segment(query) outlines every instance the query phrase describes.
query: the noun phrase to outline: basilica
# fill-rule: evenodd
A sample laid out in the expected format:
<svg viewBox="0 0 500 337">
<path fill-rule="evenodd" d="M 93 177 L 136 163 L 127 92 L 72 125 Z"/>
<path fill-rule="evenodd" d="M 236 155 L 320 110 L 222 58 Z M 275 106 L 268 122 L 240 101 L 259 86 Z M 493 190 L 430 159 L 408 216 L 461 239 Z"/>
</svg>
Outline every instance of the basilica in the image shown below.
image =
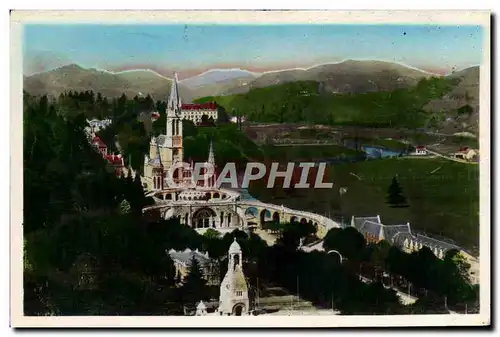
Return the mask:
<svg viewBox="0 0 500 337">
<path fill-rule="evenodd" d="M 177 75 L 175 75 L 166 109 L 167 118 L 165 134 L 160 135 L 151 139 L 149 155 L 145 155 L 143 184 L 147 191 L 162 190 L 166 185 L 166 173 L 175 162 L 183 163 L 183 141 L 182 122 L 183 118 L 181 108 L 178 86 Z M 192 172 L 183 172 L 183 170 L 177 170 L 177 175 L 174 179 L 190 179 L 189 174 Z"/>
</svg>

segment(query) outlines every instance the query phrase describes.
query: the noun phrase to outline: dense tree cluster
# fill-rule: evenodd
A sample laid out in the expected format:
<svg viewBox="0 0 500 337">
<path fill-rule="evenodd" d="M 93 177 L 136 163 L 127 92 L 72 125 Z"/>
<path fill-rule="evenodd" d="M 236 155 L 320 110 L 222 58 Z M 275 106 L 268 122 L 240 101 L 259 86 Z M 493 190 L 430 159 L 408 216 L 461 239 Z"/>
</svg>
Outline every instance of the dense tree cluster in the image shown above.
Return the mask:
<svg viewBox="0 0 500 337">
<path fill-rule="evenodd" d="M 184 147 L 184 158 L 192 160 L 196 162 L 203 162 L 208 158 L 209 145 L 212 140 L 213 143 L 216 163 L 219 168 L 223 168 L 226 163 L 231 162 L 236 163 L 237 167 L 251 160 L 257 160 L 263 157 L 263 153 L 260 147 L 247 138 L 244 133 L 238 130 L 237 126 L 229 124 L 210 127 L 194 127 L 192 122 L 184 121 L 183 127 L 184 135 L 183 141 Z"/>
<path fill-rule="evenodd" d="M 404 292 L 408 291 L 417 297 L 422 298 L 429 296 L 434 299 L 440 299 L 440 305 L 446 301 L 450 307 L 463 307 L 466 303 L 471 308 L 477 304 L 478 294 L 478 287 L 470 285 L 468 271 L 470 267 L 456 250 L 449 251 L 443 260 L 437 258 L 426 246 L 414 253 L 406 253 L 384 241 L 378 242 L 377 244 L 367 243 L 362 235 L 351 226 L 344 229 L 331 229 L 327 234 L 324 240 L 325 251 L 335 250 L 347 260 L 349 265 L 355 270 L 374 279 L 383 279 L 383 272 L 390 273 L 390 278 L 388 282 L 399 287 Z M 417 306 L 421 303 L 432 303 L 423 298 Z M 436 306 L 428 309 L 435 310 Z"/>
<path fill-rule="evenodd" d="M 83 113 L 86 118 L 90 119 L 95 118 L 100 119 L 111 118 L 115 119 L 125 114 L 138 115 L 143 112 L 150 112 L 154 110 L 155 106 L 153 98 L 149 95 L 145 97 L 134 96 L 131 100 L 124 94 L 119 97 L 115 97 L 110 99 L 103 96 L 99 93 L 96 94 L 92 91 L 87 91 L 77 92 L 69 91 L 60 95 L 57 100 L 60 113 L 68 117 L 72 117 Z"/>
</svg>

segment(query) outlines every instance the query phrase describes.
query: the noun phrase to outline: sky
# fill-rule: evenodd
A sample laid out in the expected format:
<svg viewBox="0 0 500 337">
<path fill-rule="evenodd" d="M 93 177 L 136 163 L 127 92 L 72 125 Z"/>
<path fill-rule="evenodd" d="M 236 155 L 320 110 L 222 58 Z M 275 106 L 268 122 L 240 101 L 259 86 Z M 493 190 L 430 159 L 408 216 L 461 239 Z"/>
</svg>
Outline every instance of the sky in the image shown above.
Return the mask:
<svg viewBox="0 0 500 337">
<path fill-rule="evenodd" d="M 193 24 L 145 25 L 53 24 L 49 25 L 25 25 L 23 37 L 23 72 L 27 76 L 72 63 L 85 67 L 116 71 L 132 69 L 151 69 L 168 76 L 174 71 L 180 72 L 180 77 L 187 77 L 212 69 L 239 68 L 255 72 L 259 72 L 299 67 L 305 68 L 318 64 L 337 62 L 346 59 L 367 59 L 393 61 L 436 73 L 442 74 L 480 64 L 482 58 L 483 34 L 480 26 L 390 25 L 246 25 Z"/>
</svg>

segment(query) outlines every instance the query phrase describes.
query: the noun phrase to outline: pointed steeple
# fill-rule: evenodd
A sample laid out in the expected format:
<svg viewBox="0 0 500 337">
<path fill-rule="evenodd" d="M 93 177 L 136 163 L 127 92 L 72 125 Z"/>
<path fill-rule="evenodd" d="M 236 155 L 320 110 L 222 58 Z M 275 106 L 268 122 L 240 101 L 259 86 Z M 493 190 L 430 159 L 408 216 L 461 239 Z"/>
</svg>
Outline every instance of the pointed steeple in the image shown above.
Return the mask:
<svg viewBox="0 0 500 337">
<path fill-rule="evenodd" d="M 159 163 L 159 166 L 163 167 L 161 160 L 161 156 L 158 141 L 156 144 L 156 158 Z"/>
<path fill-rule="evenodd" d="M 176 115 L 180 113 L 180 107 L 181 103 L 179 95 L 178 82 L 178 78 L 177 73 L 174 73 L 174 78 L 172 82 L 169 100 L 168 103 L 167 109 L 175 113 Z"/>
<path fill-rule="evenodd" d="M 215 160 L 213 148 L 213 142 L 211 139 L 210 144 L 208 157 L 208 161 L 207 162 L 215 167 Z"/>
</svg>

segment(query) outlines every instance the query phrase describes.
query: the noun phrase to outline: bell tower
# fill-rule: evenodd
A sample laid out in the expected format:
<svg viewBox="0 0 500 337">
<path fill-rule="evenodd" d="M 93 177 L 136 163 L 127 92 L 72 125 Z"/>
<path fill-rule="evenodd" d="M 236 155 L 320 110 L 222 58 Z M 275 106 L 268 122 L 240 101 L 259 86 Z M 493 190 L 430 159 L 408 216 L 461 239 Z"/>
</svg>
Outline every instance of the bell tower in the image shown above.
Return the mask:
<svg viewBox="0 0 500 337">
<path fill-rule="evenodd" d="M 166 133 L 165 146 L 172 151 L 172 162 L 183 162 L 183 150 L 182 133 L 183 135 L 182 121 L 181 100 L 179 96 L 178 79 L 177 74 L 174 72 L 174 80 L 173 78 L 168 104 L 166 110 Z"/>
<path fill-rule="evenodd" d="M 181 104 L 181 100 L 179 95 L 178 80 L 177 74 L 175 72 L 171 88 L 170 95 L 166 109 L 166 125 L 165 142 L 164 144 L 169 154 L 168 157 L 168 161 L 166 165 L 169 169 L 175 162 L 183 162 L 183 133 Z M 178 184 L 183 178 L 184 174 L 182 168 L 178 168 L 173 173 L 173 178 Z"/>
<path fill-rule="evenodd" d="M 243 271 L 242 262 L 242 249 L 234 237 L 234 241 L 231 245 L 228 252 L 228 270 L 221 284 L 220 291 L 219 307 L 218 311 L 220 315 L 232 315 L 239 316 L 248 314 L 249 308 L 248 288 Z"/>
</svg>

